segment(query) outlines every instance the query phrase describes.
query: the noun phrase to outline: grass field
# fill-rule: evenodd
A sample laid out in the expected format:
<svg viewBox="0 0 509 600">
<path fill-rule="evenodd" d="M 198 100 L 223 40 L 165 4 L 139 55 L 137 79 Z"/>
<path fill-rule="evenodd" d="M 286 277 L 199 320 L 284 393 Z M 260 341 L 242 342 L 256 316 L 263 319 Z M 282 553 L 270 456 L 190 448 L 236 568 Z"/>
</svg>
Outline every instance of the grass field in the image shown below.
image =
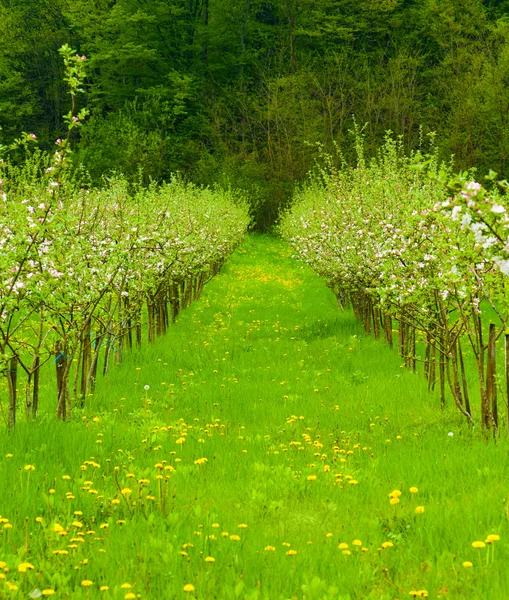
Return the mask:
<svg viewBox="0 0 509 600">
<path fill-rule="evenodd" d="M 452 407 L 442 411 L 437 396 L 428 394 L 423 378 L 401 368 L 398 353 L 363 335 L 350 312 L 339 312 L 334 296 L 310 270 L 292 258 L 289 246 L 268 236 L 250 236 L 192 307 L 183 313 L 165 338 L 135 354 L 111 372 L 72 423 L 55 422 L 52 404 L 39 423 L 20 423 L 14 433 L 0 438 L 0 597 L 138 598 L 145 599 L 391 599 L 407 597 L 509 599 L 509 466 L 507 441 L 485 442 Z"/>
</svg>

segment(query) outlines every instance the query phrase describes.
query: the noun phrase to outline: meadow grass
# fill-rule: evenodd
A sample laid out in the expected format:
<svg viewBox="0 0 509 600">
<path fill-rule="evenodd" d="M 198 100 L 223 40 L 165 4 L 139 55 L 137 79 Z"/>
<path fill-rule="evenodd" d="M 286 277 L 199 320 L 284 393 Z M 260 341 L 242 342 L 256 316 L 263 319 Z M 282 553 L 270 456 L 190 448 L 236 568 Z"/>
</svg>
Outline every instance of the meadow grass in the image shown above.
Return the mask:
<svg viewBox="0 0 509 600">
<path fill-rule="evenodd" d="M 309 269 L 292 258 L 288 245 L 270 236 L 251 235 L 207 287 L 200 301 L 184 312 L 165 337 L 126 358 L 124 365 L 111 371 L 70 424 L 54 421 L 52 403 L 38 423 L 20 423 L 12 434 L 3 433 L 0 442 L 0 597 L 26 598 L 40 594 L 74 598 L 329 599 L 390 599 L 410 597 L 492 599 L 509 597 L 508 497 L 509 491 L 508 443 L 484 440 L 451 406 L 441 411 L 438 395 L 427 393 L 424 378 L 402 368 L 397 352 L 363 334 L 350 311 L 341 312 L 332 293 Z M 501 539 L 478 549 L 471 544 L 497 534 Z"/>
</svg>

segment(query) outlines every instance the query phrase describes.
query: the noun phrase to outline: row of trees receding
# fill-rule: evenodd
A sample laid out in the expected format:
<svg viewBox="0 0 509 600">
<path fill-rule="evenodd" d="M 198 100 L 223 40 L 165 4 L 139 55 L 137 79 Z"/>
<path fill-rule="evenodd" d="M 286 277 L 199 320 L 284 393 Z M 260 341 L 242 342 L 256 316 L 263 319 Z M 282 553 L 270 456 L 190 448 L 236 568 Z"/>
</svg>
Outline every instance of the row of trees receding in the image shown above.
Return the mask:
<svg viewBox="0 0 509 600">
<path fill-rule="evenodd" d="M 295 206 L 282 218 L 281 233 L 293 245 L 304 260 L 328 281 L 342 307 L 350 304 L 366 332 L 383 339 L 392 346 L 397 332 L 397 345 L 405 366 L 425 374 L 430 391 L 438 387 L 442 406 L 446 403 L 446 390 L 466 420 L 498 433 L 504 412 L 509 419 L 509 364 L 509 337 L 506 333 L 509 304 L 506 289 L 509 272 L 509 222 L 504 182 L 491 183 L 489 192 L 466 173 L 454 177 L 449 167 L 439 162 L 435 152 L 405 154 L 399 141 L 389 138 L 375 159 L 366 162 L 362 150 L 362 139 L 357 139 L 358 162 L 355 166 L 315 173 L 297 196 Z M 501 345 L 505 347 L 505 379 L 497 371 L 497 357 L 503 357 Z M 504 399 L 502 411 L 499 405 L 500 391 Z"/>
</svg>

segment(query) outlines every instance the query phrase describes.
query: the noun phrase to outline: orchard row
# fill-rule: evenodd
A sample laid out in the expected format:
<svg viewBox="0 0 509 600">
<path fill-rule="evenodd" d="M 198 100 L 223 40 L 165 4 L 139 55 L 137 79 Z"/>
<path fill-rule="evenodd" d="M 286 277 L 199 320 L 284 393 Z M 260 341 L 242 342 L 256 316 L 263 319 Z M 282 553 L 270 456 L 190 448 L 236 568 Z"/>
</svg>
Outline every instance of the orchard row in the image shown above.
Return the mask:
<svg viewBox="0 0 509 600">
<path fill-rule="evenodd" d="M 355 168 L 327 169 L 315 174 L 298 194 L 293 208 L 282 217 L 281 232 L 308 264 L 325 278 L 337 296 L 340 306 L 350 303 L 366 331 L 393 344 L 393 334 L 397 332 L 399 349 L 406 366 L 425 373 L 431 390 L 439 384 L 442 404 L 446 402 L 447 388 L 457 407 L 472 425 L 477 419 L 484 428 L 498 432 L 501 425 L 500 391 L 507 403 L 507 387 L 503 377 L 497 375 L 496 356 L 503 357 L 498 341 L 505 341 L 507 362 L 508 336 L 503 337 L 507 324 L 509 301 L 506 285 L 509 272 L 509 222 L 504 182 L 491 183 L 489 192 L 468 173 L 453 177 L 450 166 L 441 164 L 434 153 L 405 155 L 398 141 L 389 138 L 376 159 L 368 162 L 362 157 L 362 140 L 358 140 L 358 162 Z"/>
<path fill-rule="evenodd" d="M 205 283 L 214 275 L 245 234 L 249 223 L 248 207 L 241 197 L 232 192 L 198 188 L 175 180 L 161 186 L 130 190 L 124 178 L 112 178 L 103 189 L 83 189 L 69 178 L 59 177 L 59 165 L 37 152 L 19 168 L 11 167 L 2 161 L 0 174 L 0 360 L 8 383 L 9 415 L 2 414 L 11 426 L 15 424 L 21 373 L 26 373 L 25 404 L 27 419 L 37 415 L 39 400 L 39 380 L 45 363 L 54 362 L 57 382 L 56 408 L 57 418 L 70 419 L 72 406 L 82 405 L 94 386 L 99 371 L 106 373 L 111 362 L 121 363 L 126 347 L 141 346 L 143 336 L 150 342 L 163 333 L 182 309 L 199 296 Z"/>
</svg>

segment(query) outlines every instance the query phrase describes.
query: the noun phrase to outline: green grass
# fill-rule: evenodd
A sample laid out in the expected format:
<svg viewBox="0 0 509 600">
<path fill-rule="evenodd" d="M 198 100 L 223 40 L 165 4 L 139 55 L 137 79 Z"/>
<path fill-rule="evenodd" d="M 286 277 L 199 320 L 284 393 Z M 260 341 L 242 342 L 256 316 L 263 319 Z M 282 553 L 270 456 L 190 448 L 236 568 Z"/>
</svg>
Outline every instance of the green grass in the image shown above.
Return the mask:
<svg viewBox="0 0 509 600">
<path fill-rule="evenodd" d="M 39 423 L 20 423 L 12 435 L 3 434 L 0 443 L 0 515 L 13 526 L 0 532 L 0 558 L 9 570 L 0 584 L 0 597 L 26 598 L 33 590 L 55 589 L 55 598 L 123 598 L 130 592 L 143 599 L 197 598 L 208 599 L 389 599 L 409 597 L 411 590 L 427 590 L 430 598 L 508 598 L 509 590 L 508 506 L 509 477 L 508 442 L 484 441 L 452 407 L 440 411 L 438 395 L 429 395 L 423 378 L 401 368 L 398 354 L 363 334 L 350 312 L 340 312 L 331 291 L 306 267 L 291 258 L 291 248 L 268 236 L 250 236 L 206 289 L 201 300 L 184 312 L 165 338 L 131 356 L 99 383 L 97 392 L 71 423 L 55 423 L 49 399 L 45 400 L 48 412 Z M 472 543 L 496 532 L 501 538 L 490 547 L 474 550 Z M 400 504 L 390 505 L 388 494 L 400 488 Z M 34 565 L 24 573 L 17 571 L 23 561 Z M 195 592 L 183 592 L 185 584 L 193 584 Z M 425 507 L 424 514 L 415 514 L 416 505 Z M 53 531 L 57 522 L 67 535 Z M 347 543 L 349 555 L 337 546 Z M 19 588 L 11 592 L 5 580 Z M 83 588 L 83 579 L 94 583 Z M 394 545 L 382 550 L 384 541 Z"/>
</svg>

